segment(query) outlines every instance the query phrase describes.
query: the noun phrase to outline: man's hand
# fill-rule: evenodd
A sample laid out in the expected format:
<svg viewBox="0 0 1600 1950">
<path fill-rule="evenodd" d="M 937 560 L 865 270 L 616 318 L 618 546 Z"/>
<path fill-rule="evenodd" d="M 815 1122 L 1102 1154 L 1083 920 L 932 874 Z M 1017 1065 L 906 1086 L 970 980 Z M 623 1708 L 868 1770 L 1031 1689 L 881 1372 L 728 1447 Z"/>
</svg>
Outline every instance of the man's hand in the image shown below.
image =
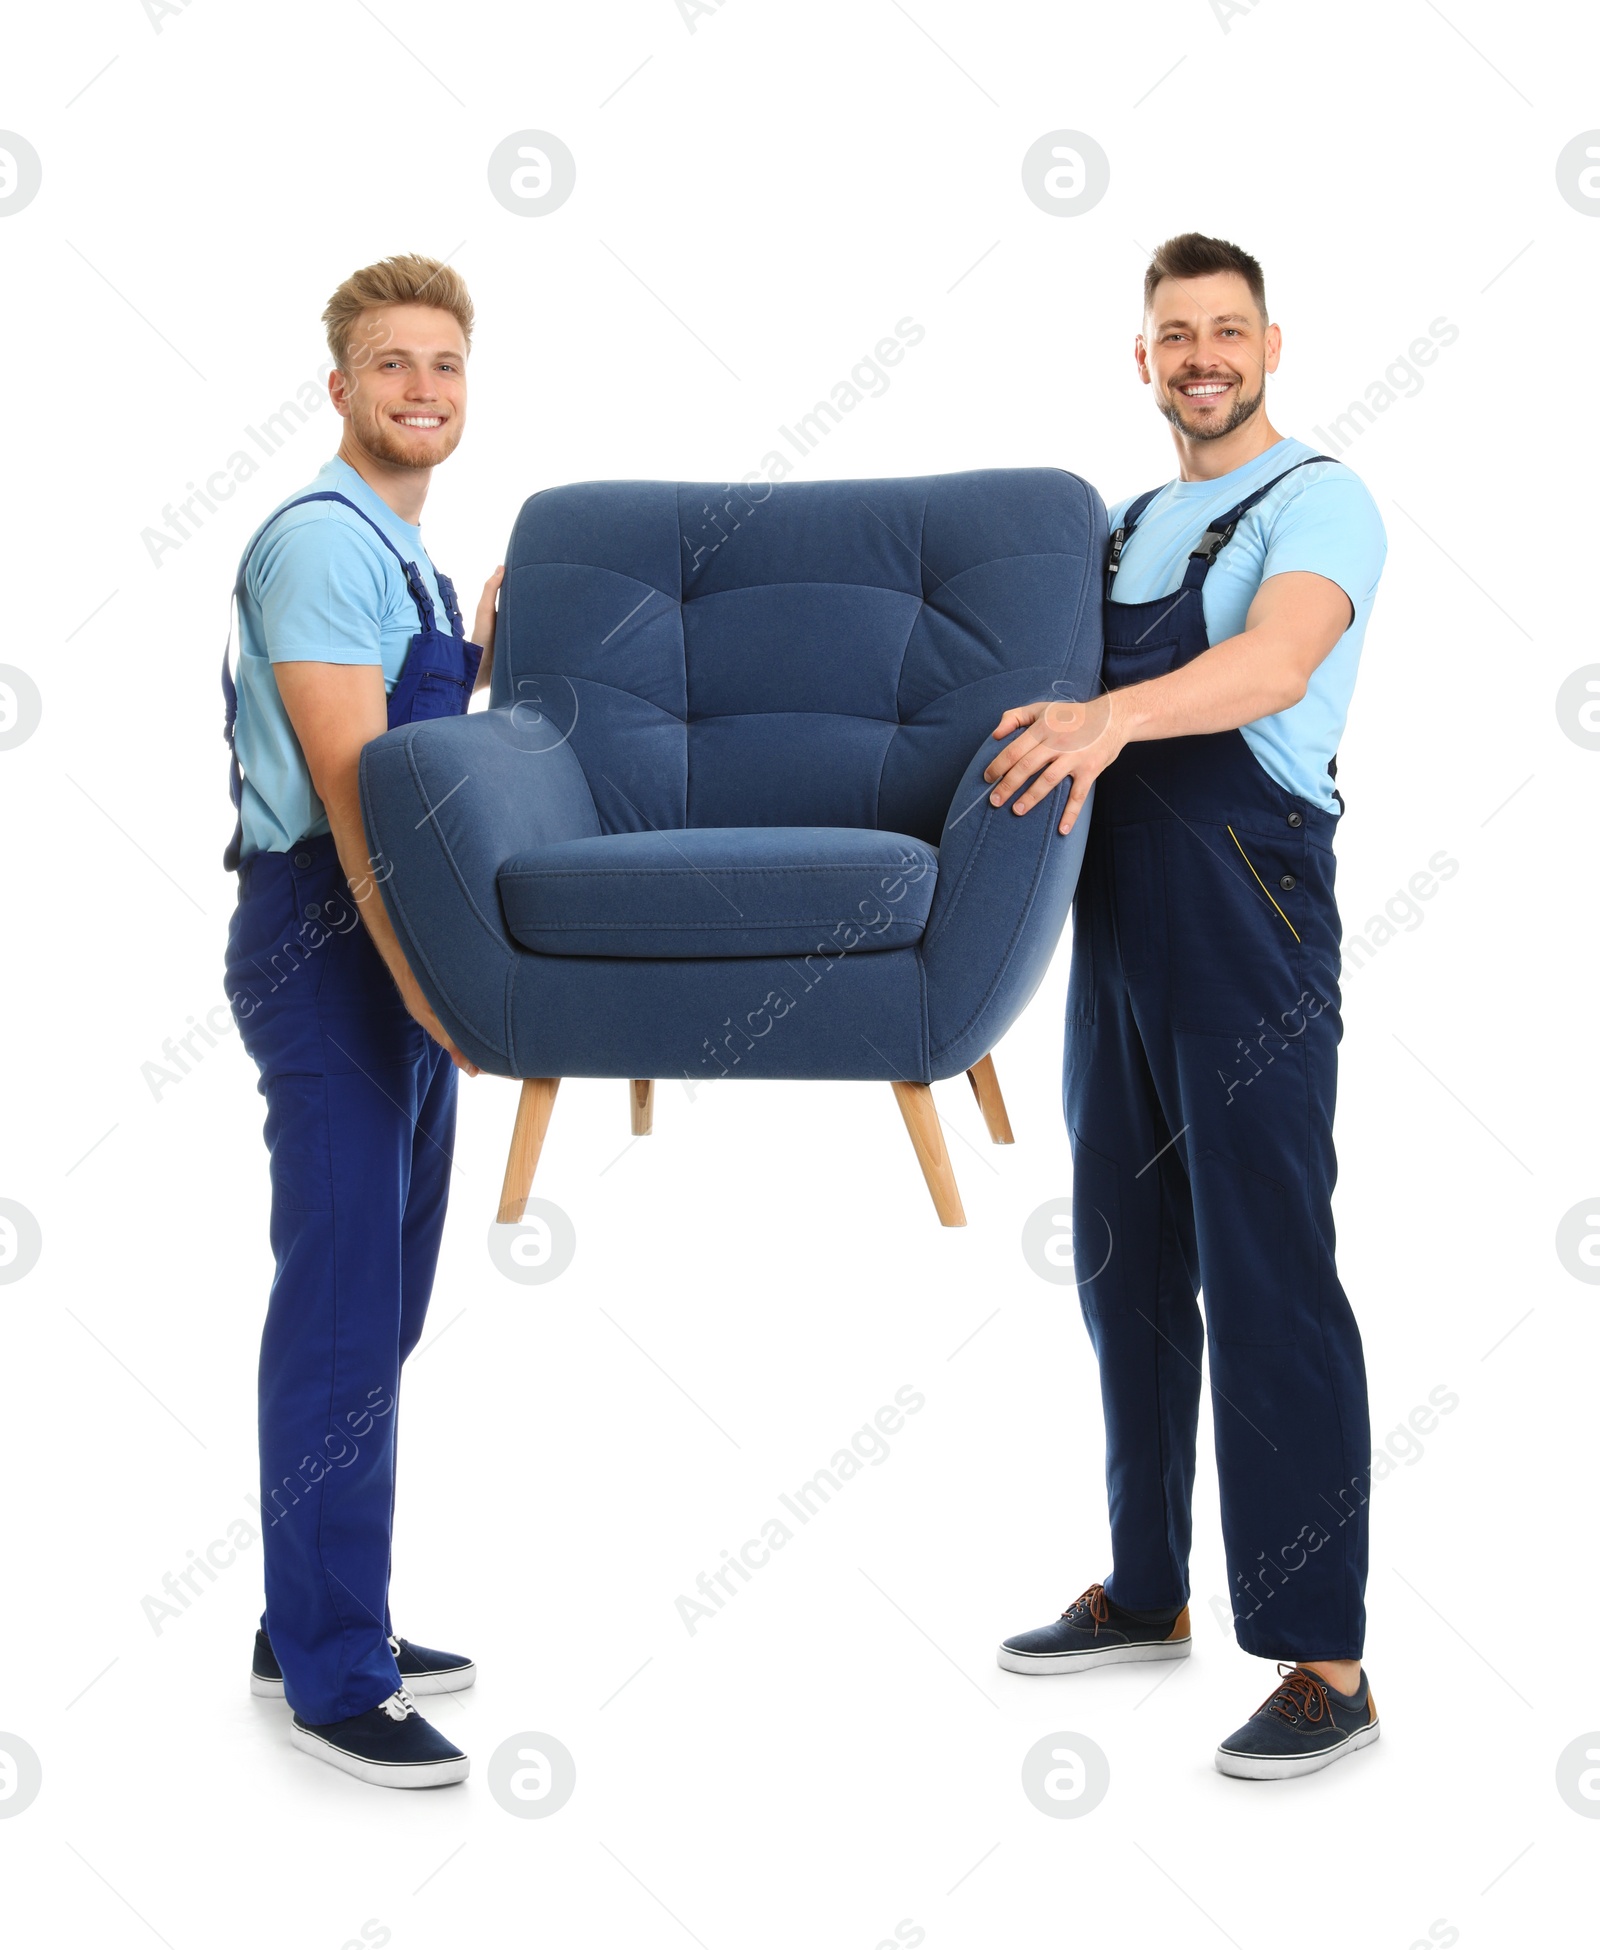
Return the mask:
<svg viewBox="0 0 1600 1950">
<path fill-rule="evenodd" d="M 1115 761 L 1127 743 L 1229 731 L 1293 707 L 1304 697 L 1312 674 L 1348 629 L 1354 616 L 1352 601 L 1338 584 L 1311 571 L 1285 571 L 1265 580 L 1251 604 L 1243 631 L 1209 648 L 1177 670 L 1080 703 L 1055 699 L 1008 710 L 993 734 L 997 740 L 1021 732 L 984 773 L 994 787 L 990 802 L 999 807 L 1026 785 L 1012 810 L 1024 814 L 1070 773 L 1074 783 L 1059 828 L 1063 835 L 1071 830 L 1094 779 Z"/>
<path fill-rule="evenodd" d="M 1119 755 L 1127 738 L 1109 693 L 1083 703 L 1058 698 L 1007 710 L 992 735 L 997 740 L 1019 733 L 983 774 L 992 787 L 990 803 L 999 808 L 1019 792 L 1011 810 L 1023 815 L 1048 795 L 1069 774 L 1073 782 L 1058 828 L 1063 836 L 1071 832 L 1094 781 Z"/>
<path fill-rule="evenodd" d="M 495 601 L 505 573 L 503 564 L 498 566 L 486 582 L 478 604 L 471 641 L 479 645 L 483 651 L 473 688 L 475 693 L 488 685 L 492 671 L 497 608 Z"/>
<path fill-rule="evenodd" d="M 278 687 L 334 837 L 340 863 L 365 924 L 393 978 L 409 1013 L 465 1074 L 476 1075 L 479 1070 L 452 1042 L 428 1003 L 408 965 L 373 878 L 360 809 L 358 763 L 362 747 L 387 729 L 386 699 L 381 665 L 280 662 L 273 667 Z"/>
</svg>

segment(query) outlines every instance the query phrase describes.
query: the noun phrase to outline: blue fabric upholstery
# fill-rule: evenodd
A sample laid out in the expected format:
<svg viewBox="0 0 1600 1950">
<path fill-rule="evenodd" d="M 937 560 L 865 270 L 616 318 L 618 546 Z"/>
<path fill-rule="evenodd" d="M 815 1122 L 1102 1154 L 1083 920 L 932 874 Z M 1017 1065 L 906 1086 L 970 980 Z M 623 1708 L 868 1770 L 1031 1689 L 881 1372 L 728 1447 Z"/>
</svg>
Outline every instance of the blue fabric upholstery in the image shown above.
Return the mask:
<svg viewBox="0 0 1600 1950">
<path fill-rule="evenodd" d="M 906 836 L 848 828 L 754 828 L 744 827 L 619 834 L 560 841 L 511 857 L 500 870 L 498 883 L 508 927 L 521 946 L 543 953 L 660 959 L 806 955 L 836 935 L 858 953 L 914 944 L 922 936 L 939 866 L 936 849 Z"/>
<path fill-rule="evenodd" d="M 509 1075 L 833 1077 L 930 1080 L 970 1066 L 999 1039 L 1041 980 L 1070 906 L 1088 821 L 1064 841 L 1054 832 L 1066 787 L 1024 820 L 989 806 L 980 775 L 997 748 L 988 736 L 1006 706 L 1042 696 L 1086 698 L 1098 689 L 1105 507 L 1088 484 L 1060 470 L 1019 468 L 907 479 L 725 487 L 666 483 L 589 483 L 537 493 L 522 507 L 506 559 L 490 710 L 457 720 L 404 727 L 369 744 L 361 759 L 363 807 L 384 901 L 428 998 L 464 1051 L 487 1070 Z M 719 951 L 702 946 L 706 881 L 663 870 L 673 845 L 721 866 L 794 864 L 795 828 L 832 829 L 831 849 L 876 842 L 938 853 L 929 908 L 902 907 L 888 936 L 837 926 L 766 944 L 736 923 Z M 763 871 L 752 920 L 781 923 L 800 914 Z M 649 866 L 631 911 L 600 861 Z M 580 860 L 585 884 L 559 896 L 551 866 Z"/>
</svg>

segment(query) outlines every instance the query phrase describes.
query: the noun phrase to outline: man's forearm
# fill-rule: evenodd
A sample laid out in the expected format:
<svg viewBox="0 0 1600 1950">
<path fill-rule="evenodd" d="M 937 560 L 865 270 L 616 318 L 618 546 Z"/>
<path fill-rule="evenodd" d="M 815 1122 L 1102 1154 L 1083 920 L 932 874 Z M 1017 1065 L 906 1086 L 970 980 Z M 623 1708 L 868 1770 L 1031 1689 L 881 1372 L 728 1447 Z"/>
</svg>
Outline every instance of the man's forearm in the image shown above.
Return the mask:
<svg viewBox="0 0 1600 1950">
<path fill-rule="evenodd" d="M 418 990 L 373 875 L 360 808 L 358 768 L 352 764 L 346 777 L 330 783 L 323 802 L 341 865 L 365 925 L 402 995 L 408 997 Z"/>
<path fill-rule="evenodd" d="M 313 787 L 324 808 L 343 872 L 368 932 L 391 975 L 408 1012 L 461 1069 L 476 1075 L 476 1067 L 457 1049 L 411 971 L 377 887 L 368 853 L 360 808 L 359 761 L 363 747 L 385 732 L 386 712 L 382 669 L 377 663 L 323 664 L 310 660 L 285 660 L 274 666 L 280 693 L 305 759 Z"/>
<path fill-rule="evenodd" d="M 1253 629 L 1222 641 L 1174 672 L 1111 692 L 1113 717 L 1127 741 L 1146 741 L 1232 730 L 1290 707 L 1305 695 L 1306 684 L 1292 647 L 1270 629 Z"/>
</svg>

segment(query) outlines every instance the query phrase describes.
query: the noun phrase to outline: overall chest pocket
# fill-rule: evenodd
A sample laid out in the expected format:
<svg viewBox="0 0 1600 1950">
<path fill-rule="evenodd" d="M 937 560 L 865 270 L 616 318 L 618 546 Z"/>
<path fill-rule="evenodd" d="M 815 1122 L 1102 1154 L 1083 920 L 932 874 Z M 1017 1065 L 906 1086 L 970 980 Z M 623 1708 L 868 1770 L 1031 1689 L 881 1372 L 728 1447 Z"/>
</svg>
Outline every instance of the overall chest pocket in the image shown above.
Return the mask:
<svg viewBox="0 0 1600 1950">
<path fill-rule="evenodd" d="M 410 720 L 414 722 L 458 715 L 466 711 L 470 695 L 470 687 L 465 677 L 429 668 L 421 674 L 411 703 Z"/>
</svg>

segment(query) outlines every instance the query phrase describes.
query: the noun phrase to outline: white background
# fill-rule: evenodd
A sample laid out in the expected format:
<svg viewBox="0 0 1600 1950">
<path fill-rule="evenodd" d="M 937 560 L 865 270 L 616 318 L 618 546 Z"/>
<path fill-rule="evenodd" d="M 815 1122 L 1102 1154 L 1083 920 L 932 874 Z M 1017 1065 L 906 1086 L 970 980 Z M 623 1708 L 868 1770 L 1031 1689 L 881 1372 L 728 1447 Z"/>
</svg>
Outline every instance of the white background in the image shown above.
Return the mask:
<svg viewBox="0 0 1600 1950">
<path fill-rule="evenodd" d="M 674 0 L 583 6 L 200 0 L 154 23 L 142 0 L 89 0 L 12 19 L 0 113 L 44 158 L 41 194 L 0 224 L 5 297 L 5 650 L 43 692 L 41 728 L 0 760 L 8 932 L 1 1192 L 38 1217 L 43 1256 L 0 1296 L 0 1421 L 7 1591 L 0 1613 L 0 1726 L 41 1756 L 43 1792 L 0 1832 L 9 1942 L 282 1946 L 522 1944 L 875 1947 L 911 1918 L 932 1948 L 1086 1941 L 1394 1946 L 1574 1941 L 1600 1838 L 1556 1793 L 1556 1756 L 1600 1722 L 1592 1504 L 1596 1294 L 1556 1258 L 1561 1216 L 1600 1193 L 1594 1115 L 1593 753 L 1562 733 L 1555 692 L 1594 651 L 1590 471 L 1597 224 L 1558 196 L 1557 152 L 1600 119 L 1593 23 L 1549 7 L 1265 1 L 1223 24 L 1210 0 L 1153 0 L 1141 9 L 915 0 L 730 0 L 691 32 Z M 260 1099 L 234 1036 L 156 1099 L 141 1068 L 221 998 L 227 808 L 216 674 L 235 559 L 249 529 L 333 450 L 327 406 L 159 568 L 140 536 L 324 362 L 318 312 L 349 270 L 395 249 L 451 255 L 478 302 L 470 426 L 424 520 L 434 559 L 475 592 L 530 491 L 576 478 L 737 476 L 907 314 L 927 338 L 796 478 L 1062 464 L 1115 498 L 1170 476 L 1171 447 L 1130 363 L 1144 254 L 1190 226 L 1235 238 L 1261 257 L 1286 346 L 1272 417 L 1308 439 L 1442 316 L 1461 336 L 1346 454 L 1381 506 L 1391 545 L 1341 762 L 1340 892 L 1348 936 L 1443 848 L 1461 870 L 1348 981 L 1338 1136 L 1341 1269 L 1365 1333 L 1377 1441 L 1441 1386 L 1460 1403 L 1375 1493 L 1368 1663 L 1385 1722 L 1377 1747 L 1303 1783 L 1257 1788 L 1218 1777 L 1210 1753 L 1271 1686 L 1210 1608 L 1225 1587 L 1207 1431 L 1196 1514 L 1194 1656 L 1153 1694 L 1146 1669 L 1033 1681 L 995 1670 L 995 1641 L 1048 1619 L 1108 1566 L 1096 1375 L 1073 1293 L 1034 1276 L 1018 1244 L 1026 1216 L 1071 1187 L 1057 1094 L 1066 953 L 997 1054 L 1018 1145 L 994 1151 L 959 1078 L 938 1091 L 971 1224 L 940 1230 L 886 1087 L 661 1085 L 653 1138 L 629 1145 L 622 1083 L 565 1086 L 535 1189 L 572 1215 L 578 1256 L 552 1286 L 512 1285 L 485 1246 L 516 1094 L 494 1078 L 463 1086 L 459 1167 L 429 1336 L 407 1380 L 395 1608 L 402 1631 L 478 1657 L 477 1690 L 429 1709 L 475 1763 L 465 1789 L 385 1795 L 292 1752 L 285 1710 L 246 1693 L 259 1542 L 156 1634 L 140 1601 L 252 1509 L 255 1349 L 269 1275 Z M 905 1384 L 927 1403 L 871 1467 L 691 1639 L 673 1604 Z M 488 1756 L 529 1730 L 557 1736 L 577 1759 L 577 1793 L 549 1820 L 512 1820 L 487 1791 Z M 1052 218 L 1022 194 L 1023 152 L 1058 128 L 1087 130 L 1110 156 L 1111 190 L 1092 212 Z M 1055 1732 L 1091 1737 L 1110 1759 L 1110 1792 L 1084 1819 L 1049 1821 L 1021 1793 L 1022 1754 Z M 524 128 L 554 130 L 578 159 L 571 202 L 534 220 L 489 195 L 489 151 Z"/>
</svg>

